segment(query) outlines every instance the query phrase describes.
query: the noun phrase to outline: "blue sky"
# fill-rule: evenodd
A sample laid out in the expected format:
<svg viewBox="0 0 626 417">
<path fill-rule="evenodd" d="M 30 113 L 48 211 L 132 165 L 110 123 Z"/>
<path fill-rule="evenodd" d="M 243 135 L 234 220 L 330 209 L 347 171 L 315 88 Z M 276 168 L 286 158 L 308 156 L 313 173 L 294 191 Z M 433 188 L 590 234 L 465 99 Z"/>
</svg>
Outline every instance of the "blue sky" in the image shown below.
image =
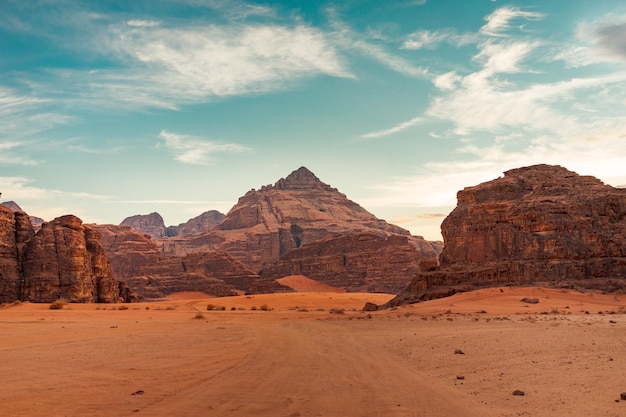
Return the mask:
<svg viewBox="0 0 626 417">
<path fill-rule="evenodd" d="M 249 2 L 220 0 L 138 0 L 130 1 L 4 0 L 0 6 L 0 183 L 1 201 L 14 200 L 30 213 L 48 220 L 70 212 L 89 222 L 118 224 L 127 216 L 159 211 L 168 225 L 177 224 L 212 208 L 226 213 L 247 190 L 271 183 L 303 165 L 371 212 L 428 239 L 440 239 L 439 224 L 456 205 L 456 191 L 498 177 L 505 170 L 537 163 L 557 164 L 616 186 L 626 185 L 626 6 L 622 0 L 534 0 L 501 2 L 488 0 L 302 1 Z"/>
</svg>

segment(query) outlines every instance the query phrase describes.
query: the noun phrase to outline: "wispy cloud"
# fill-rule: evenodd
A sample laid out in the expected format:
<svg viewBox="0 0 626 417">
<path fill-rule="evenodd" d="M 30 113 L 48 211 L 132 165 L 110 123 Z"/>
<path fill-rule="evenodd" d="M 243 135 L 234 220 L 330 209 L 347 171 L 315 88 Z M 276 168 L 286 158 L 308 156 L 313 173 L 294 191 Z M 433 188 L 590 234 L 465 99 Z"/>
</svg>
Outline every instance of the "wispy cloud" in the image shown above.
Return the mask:
<svg viewBox="0 0 626 417">
<path fill-rule="evenodd" d="M 360 136 L 363 139 L 371 139 L 383 137 L 391 135 L 405 130 L 411 127 L 421 123 L 424 119 L 421 117 L 416 117 L 412 119 L 401 123 L 391 128 L 384 130 L 367 133 Z"/>
<path fill-rule="evenodd" d="M 123 146 L 119 146 L 108 148 L 95 148 L 82 144 L 75 145 L 69 145 L 66 149 L 73 151 L 91 154 L 101 155 L 118 153 L 126 148 Z"/>
<path fill-rule="evenodd" d="M 195 136 L 179 134 L 164 130 L 159 133 L 159 138 L 164 141 L 166 147 L 174 153 L 174 159 L 187 164 L 204 165 L 209 164 L 214 161 L 215 155 L 221 153 L 238 153 L 250 150 L 250 148 L 239 144 L 221 143 L 208 140 Z"/>
<path fill-rule="evenodd" d="M 437 31 L 425 30 L 420 30 L 407 35 L 401 47 L 403 49 L 411 50 L 428 49 L 434 49 L 442 43 L 448 43 L 458 47 L 474 43 L 478 40 L 479 36 L 476 34 L 471 33 L 459 34 L 453 29 L 442 29 Z"/>
<path fill-rule="evenodd" d="M 497 9 L 492 13 L 484 18 L 487 23 L 480 29 L 480 33 L 491 36 L 505 36 L 505 32 L 512 28 L 511 22 L 516 19 L 521 18 L 527 20 L 534 20 L 543 18 L 545 15 L 537 12 L 525 11 L 518 7 L 510 6 L 506 6 Z"/>
</svg>

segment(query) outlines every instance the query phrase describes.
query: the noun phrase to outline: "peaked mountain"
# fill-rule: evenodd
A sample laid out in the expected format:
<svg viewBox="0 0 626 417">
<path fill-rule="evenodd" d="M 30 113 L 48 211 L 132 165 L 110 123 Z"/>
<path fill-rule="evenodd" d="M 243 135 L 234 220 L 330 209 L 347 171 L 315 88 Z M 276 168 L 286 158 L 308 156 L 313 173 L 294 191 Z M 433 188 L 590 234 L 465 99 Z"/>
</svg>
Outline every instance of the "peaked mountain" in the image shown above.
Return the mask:
<svg viewBox="0 0 626 417">
<path fill-rule="evenodd" d="M 421 272 L 401 294 L 388 304 L 392 305 L 414 302 L 448 294 L 454 291 L 485 286 L 539 284 L 558 286 L 592 288 L 613 291 L 626 289 L 626 189 L 612 187 L 591 176 L 581 176 L 560 166 L 536 165 L 506 171 L 504 177 L 460 190 L 457 195 L 457 206 L 442 223 L 444 247 L 440 257 L 440 266 L 433 271 Z"/>
<path fill-rule="evenodd" d="M 356 233 L 369 233 L 383 238 L 393 235 L 405 236 L 412 241 L 419 241 L 420 245 L 426 241 L 420 237 L 411 236 L 409 231 L 379 219 L 335 189 L 319 180 L 314 174 L 305 167 L 301 167 L 285 178 L 279 180 L 274 184 L 251 190 L 241 197 L 238 202 L 227 214 L 224 220 L 212 230 L 198 235 L 165 239 L 157 239 L 156 243 L 161 246 L 163 253 L 173 255 L 182 255 L 208 249 L 225 251 L 255 271 L 276 261 L 289 252 L 302 246 L 322 239 Z M 431 258 L 436 262 L 439 247 L 428 245 L 428 252 L 419 251 L 422 258 Z"/>
</svg>

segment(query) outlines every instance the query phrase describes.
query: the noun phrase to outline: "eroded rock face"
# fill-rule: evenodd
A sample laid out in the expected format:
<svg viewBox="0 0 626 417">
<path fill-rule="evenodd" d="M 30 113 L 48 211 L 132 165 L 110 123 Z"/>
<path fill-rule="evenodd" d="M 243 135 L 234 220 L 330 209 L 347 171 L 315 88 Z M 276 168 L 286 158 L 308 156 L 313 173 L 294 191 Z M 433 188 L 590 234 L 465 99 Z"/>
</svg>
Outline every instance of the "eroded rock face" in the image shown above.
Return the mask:
<svg viewBox="0 0 626 417">
<path fill-rule="evenodd" d="M 12 201 L 8 201 L 0 204 L 1 205 L 10 209 L 15 212 L 24 213 L 25 213 L 22 209 L 16 202 Z M 39 230 L 44 221 L 43 219 L 35 216 L 29 216 L 30 222 L 35 232 Z"/>
<path fill-rule="evenodd" d="M 559 166 L 538 165 L 506 171 L 504 177 L 462 190 L 457 195 L 458 205 L 442 223 L 444 248 L 440 258 L 440 267 L 435 271 L 421 274 L 413 280 L 406 292 L 393 302 L 417 300 L 428 292 L 446 287 L 455 288 L 472 288 L 489 285 L 524 284 L 547 283 L 551 285 L 592 287 L 610 290 L 623 288 L 626 275 L 626 189 L 612 188 L 593 177 L 579 175 Z"/>
<path fill-rule="evenodd" d="M 306 168 L 302 167 L 272 185 L 265 186 L 258 190 L 252 190 L 245 194 L 229 212 L 224 220 L 213 229 L 205 233 L 184 238 L 159 239 L 157 243 L 162 247 L 164 253 L 181 255 L 210 249 L 227 252 L 253 270 L 256 271 L 277 261 L 288 252 L 321 239 L 355 233 L 370 233 L 384 238 L 392 235 L 411 236 L 408 231 L 379 219 L 335 189 L 321 181 Z M 433 256 L 431 252 L 422 255 L 425 258 Z"/>
<path fill-rule="evenodd" d="M 111 277 L 110 266 L 105 252 L 100 244 L 100 237 L 98 232 L 83 224 L 79 218 L 71 215 L 63 216 L 43 225 L 27 244 L 24 253 L 22 265 L 22 283 L 20 299 L 33 302 L 51 302 L 61 298 L 71 302 L 110 302 L 129 301 L 130 294 L 125 287 Z"/>
<path fill-rule="evenodd" d="M 352 292 L 378 292 L 397 293 L 406 287 L 418 272 L 437 266 L 436 259 L 440 249 L 424 241 L 411 236 L 397 235 L 383 236 L 367 233 L 357 233 L 323 239 L 305 245 L 288 253 L 279 261 L 260 271 L 262 277 L 277 279 L 289 275 L 302 275 L 331 286 L 343 288 Z"/>
<path fill-rule="evenodd" d="M 222 222 L 225 217 L 224 213 L 214 210 L 210 210 L 177 226 L 169 226 L 167 229 L 167 236 L 184 236 L 194 234 L 207 232 Z"/>
<path fill-rule="evenodd" d="M 139 299 L 145 300 L 162 298 L 172 293 L 184 291 L 200 291 L 210 295 L 221 296 L 235 295 L 239 292 L 248 293 L 279 292 L 289 291 L 289 289 L 270 279 L 264 279 L 227 253 L 207 250 L 182 256 L 164 256 L 150 237 L 127 226 L 103 225 L 92 225 L 100 233 L 102 245 L 108 254 L 112 267 L 114 277 L 128 285 Z"/>
<path fill-rule="evenodd" d="M 0 206 L 0 302 L 10 302 L 21 299 L 21 268 L 24 255 L 25 246 L 34 234 L 34 232 L 27 215 L 22 212 L 15 212 L 11 209 L 4 206 Z"/>
<path fill-rule="evenodd" d="M 147 215 L 136 215 L 125 218 L 121 223 L 120 226 L 129 226 L 135 230 L 149 235 L 154 239 L 167 236 L 166 226 L 163 219 L 159 213 L 154 212 Z"/>
</svg>

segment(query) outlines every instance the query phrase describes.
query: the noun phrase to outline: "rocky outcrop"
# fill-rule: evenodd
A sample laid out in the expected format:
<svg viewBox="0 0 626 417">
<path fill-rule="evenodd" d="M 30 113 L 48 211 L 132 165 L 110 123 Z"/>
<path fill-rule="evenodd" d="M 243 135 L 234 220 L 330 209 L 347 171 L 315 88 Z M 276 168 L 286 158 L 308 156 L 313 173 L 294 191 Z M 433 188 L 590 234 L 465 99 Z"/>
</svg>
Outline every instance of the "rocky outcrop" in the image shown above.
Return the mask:
<svg viewBox="0 0 626 417">
<path fill-rule="evenodd" d="M 183 291 L 198 291 L 217 296 L 225 296 L 243 293 L 285 292 L 290 290 L 271 279 L 263 279 L 240 262 L 223 252 L 211 251 L 203 251 L 181 256 L 164 256 L 150 237 L 127 226 L 103 225 L 92 225 L 100 233 L 102 244 L 110 260 L 114 277 L 128 285 L 140 300 L 145 300 L 162 298 L 172 293 Z"/>
<path fill-rule="evenodd" d="M 214 210 L 205 212 L 198 216 L 176 226 L 171 226 L 167 227 L 167 236 L 183 236 L 207 232 L 222 222 L 225 217 L 224 213 Z"/>
<path fill-rule="evenodd" d="M 149 235 L 154 239 L 168 236 L 167 235 L 167 230 L 163 219 L 159 213 L 155 212 L 146 215 L 136 215 L 125 218 L 121 223 L 120 226 L 129 226 L 135 230 Z"/>
<path fill-rule="evenodd" d="M 245 194 L 229 212 L 221 223 L 213 229 L 205 233 L 191 236 L 157 240 L 164 253 L 174 255 L 181 255 L 210 249 L 227 252 L 253 270 L 258 271 L 278 260 L 292 250 L 325 238 L 357 233 L 369 233 L 384 238 L 394 235 L 411 236 L 408 231 L 379 219 L 335 189 L 324 183 L 306 168 L 302 167 L 272 185 L 265 186 L 258 190 L 254 189 Z M 430 247 L 426 252 L 419 254 L 424 258 L 437 262 Z M 423 238 L 413 237 L 418 240 L 429 246 Z"/>
<path fill-rule="evenodd" d="M 30 222 L 35 232 L 39 230 L 45 221 L 41 218 L 34 216 L 29 216 Z M 0 204 L 1 205 L 6 207 L 10 209 L 14 212 L 25 213 L 22 209 L 16 202 L 12 201 L 7 201 L 9 202 L 4 202 Z"/>
<path fill-rule="evenodd" d="M 38 232 L 24 244 L 23 255 L 20 255 L 20 239 L 16 239 L 18 262 L 21 268 L 20 275 L 20 287 L 18 299 L 33 302 L 50 302 L 61 299 L 71 302 L 110 302 L 129 301 L 130 295 L 127 288 L 112 278 L 107 257 L 100 243 L 100 237 L 96 230 L 82 224 L 81 220 L 74 216 L 66 215 L 44 224 Z M 18 219 L 16 230 L 22 229 L 22 234 L 27 237 L 30 233 L 27 227 L 21 226 Z M 16 221 L 20 214 L 16 213 Z"/>
<path fill-rule="evenodd" d="M 432 272 L 420 273 L 412 282 L 390 305 L 418 301 L 432 293 L 455 289 L 467 289 L 493 285 L 546 284 L 560 286 L 579 286 L 613 290 L 626 288 L 626 189 L 614 188 L 593 177 L 579 175 L 559 166 L 537 165 L 507 171 L 504 177 L 462 190 L 457 195 L 458 205 L 442 223 L 444 247 L 440 257 L 440 267 Z"/>
<path fill-rule="evenodd" d="M 376 292 L 397 293 L 406 287 L 415 275 L 421 271 L 436 267 L 436 258 L 439 252 L 431 244 L 411 236 L 399 235 L 381 236 L 369 233 L 356 233 L 318 240 L 289 252 L 279 261 L 260 271 L 261 277 L 278 279 L 290 275 L 303 275 L 327 285 L 344 288 L 351 292 Z"/>
<path fill-rule="evenodd" d="M 21 299 L 21 286 L 22 266 L 26 245 L 34 234 L 34 232 L 27 215 L 21 211 L 14 211 L 6 206 L 0 205 L 0 302 L 10 302 Z"/>
</svg>

